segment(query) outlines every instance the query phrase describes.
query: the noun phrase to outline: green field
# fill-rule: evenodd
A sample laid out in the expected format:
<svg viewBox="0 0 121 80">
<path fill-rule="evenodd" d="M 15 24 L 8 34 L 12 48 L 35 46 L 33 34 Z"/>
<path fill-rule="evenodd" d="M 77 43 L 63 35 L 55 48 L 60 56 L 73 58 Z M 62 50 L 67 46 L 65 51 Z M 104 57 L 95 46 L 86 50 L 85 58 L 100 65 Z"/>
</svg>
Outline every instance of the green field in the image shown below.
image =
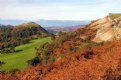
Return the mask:
<svg viewBox="0 0 121 80">
<path fill-rule="evenodd" d="M 35 48 L 35 47 L 39 47 L 40 45 L 46 42 L 50 42 L 51 40 L 51 38 L 50 37 L 46 37 L 48 38 L 38 39 L 30 41 L 30 43 L 19 46 L 14 49 L 17 51 L 19 51 L 14 53 L 8 54 L 0 54 L 0 61 L 2 61 L 6 63 L 0 67 L 0 71 L 6 71 L 7 72 L 14 69 L 22 69 L 20 70 L 27 68 L 28 64 L 27 65 L 27 61 L 35 57 L 35 51 L 36 53 Z"/>
</svg>

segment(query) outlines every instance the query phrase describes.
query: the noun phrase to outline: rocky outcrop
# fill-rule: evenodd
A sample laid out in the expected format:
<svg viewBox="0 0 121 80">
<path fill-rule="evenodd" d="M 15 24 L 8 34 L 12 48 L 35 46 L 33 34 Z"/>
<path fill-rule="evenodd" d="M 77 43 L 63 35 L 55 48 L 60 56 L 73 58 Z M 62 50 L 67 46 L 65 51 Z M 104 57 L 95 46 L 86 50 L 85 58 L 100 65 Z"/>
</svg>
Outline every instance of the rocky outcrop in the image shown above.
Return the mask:
<svg viewBox="0 0 121 80">
<path fill-rule="evenodd" d="M 111 16 L 117 15 L 115 14 L 109 14 L 109 15 L 103 18 L 98 20 L 91 23 L 90 26 L 91 28 L 97 30 L 96 35 L 92 41 L 99 43 L 105 41 L 109 41 L 121 39 L 121 15 L 117 14 L 119 15 L 117 16 L 116 17 L 112 19 Z"/>
</svg>

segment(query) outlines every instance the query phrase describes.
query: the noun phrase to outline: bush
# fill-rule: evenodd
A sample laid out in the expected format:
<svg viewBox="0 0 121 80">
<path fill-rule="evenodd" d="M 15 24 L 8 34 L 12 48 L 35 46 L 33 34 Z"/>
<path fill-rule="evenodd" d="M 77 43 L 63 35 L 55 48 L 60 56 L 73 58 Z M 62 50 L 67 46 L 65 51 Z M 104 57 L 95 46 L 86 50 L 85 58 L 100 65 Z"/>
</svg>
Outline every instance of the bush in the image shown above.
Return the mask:
<svg viewBox="0 0 121 80">
<path fill-rule="evenodd" d="M 39 58 L 37 57 L 33 58 L 35 59 L 29 60 L 27 61 L 29 65 L 35 66 L 40 63 Z"/>
<path fill-rule="evenodd" d="M 85 55 L 84 53 L 84 58 L 88 59 L 92 59 L 94 54 L 93 51 L 86 51 Z"/>
<path fill-rule="evenodd" d="M 55 35 L 52 34 L 51 37 L 52 40 L 55 40 Z"/>
<path fill-rule="evenodd" d="M 1 66 L 6 63 L 1 61 L 0 62 L 0 66 Z"/>
<path fill-rule="evenodd" d="M 72 32 L 71 32 L 69 33 L 68 34 L 69 37 L 74 37 L 76 35 Z"/>
<path fill-rule="evenodd" d="M 9 48 L 5 48 L 1 50 L 0 51 L 1 54 L 7 53 L 11 53 L 15 52 L 15 47 L 11 47 Z"/>
<path fill-rule="evenodd" d="M 10 71 L 10 73 L 14 74 L 19 71 L 21 70 L 18 69 L 14 69 Z"/>
</svg>

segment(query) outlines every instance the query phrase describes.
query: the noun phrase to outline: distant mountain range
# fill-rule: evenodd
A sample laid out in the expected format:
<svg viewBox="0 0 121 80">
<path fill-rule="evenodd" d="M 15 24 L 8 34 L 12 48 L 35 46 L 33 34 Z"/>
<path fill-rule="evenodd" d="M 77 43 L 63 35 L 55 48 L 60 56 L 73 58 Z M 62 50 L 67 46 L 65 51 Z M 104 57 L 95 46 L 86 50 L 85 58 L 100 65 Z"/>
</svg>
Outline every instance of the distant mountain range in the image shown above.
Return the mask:
<svg viewBox="0 0 121 80">
<path fill-rule="evenodd" d="M 78 25 L 76 26 L 69 26 L 63 27 L 57 26 L 45 27 L 45 28 L 49 33 L 56 34 L 61 31 L 62 32 L 72 32 L 84 26 L 85 25 Z"/>
<path fill-rule="evenodd" d="M 41 20 L 36 20 L 31 22 L 36 22 L 37 23 L 43 27 L 48 27 L 55 26 L 60 27 L 58 26 L 62 27 L 71 26 L 81 25 L 85 25 L 89 23 L 91 21 L 80 21 L 66 20 L 47 20 L 39 19 Z M 30 22 L 32 21 L 22 20 L 6 20 L 0 19 L 0 24 L 7 25 L 13 25 L 14 26 L 19 25 L 25 23 Z"/>
<path fill-rule="evenodd" d="M 71 26 L 84 25 L 88 24 L 90 21 L 80 21 L 66 20 L 36 20 L 38 21 L 34 21 L 44 27 L 50 27 L 55 26 L 60 27 L 58 26 L 63 27 L 64 27 L 68 26 L 66 27 Z"/>
</svg>

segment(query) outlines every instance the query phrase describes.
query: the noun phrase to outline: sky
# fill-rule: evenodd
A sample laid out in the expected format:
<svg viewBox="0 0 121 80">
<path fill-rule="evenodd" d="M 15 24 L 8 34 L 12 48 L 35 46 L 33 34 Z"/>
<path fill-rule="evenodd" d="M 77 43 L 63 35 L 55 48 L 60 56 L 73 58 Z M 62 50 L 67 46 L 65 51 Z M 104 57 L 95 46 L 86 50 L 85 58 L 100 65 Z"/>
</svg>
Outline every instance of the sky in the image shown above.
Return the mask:
<svg viewBox="0 0 121 80">
<path fill-rule="evenodd" d="M 121 13 L 121 0 L 0 0 L 0 19 L 6 19 L 23 20 L 36 20 L 40 19 L 57 20 L 93 20 L 98 19 L 107 15 L 109 14 L 107 13 Z"/>
</svg>

